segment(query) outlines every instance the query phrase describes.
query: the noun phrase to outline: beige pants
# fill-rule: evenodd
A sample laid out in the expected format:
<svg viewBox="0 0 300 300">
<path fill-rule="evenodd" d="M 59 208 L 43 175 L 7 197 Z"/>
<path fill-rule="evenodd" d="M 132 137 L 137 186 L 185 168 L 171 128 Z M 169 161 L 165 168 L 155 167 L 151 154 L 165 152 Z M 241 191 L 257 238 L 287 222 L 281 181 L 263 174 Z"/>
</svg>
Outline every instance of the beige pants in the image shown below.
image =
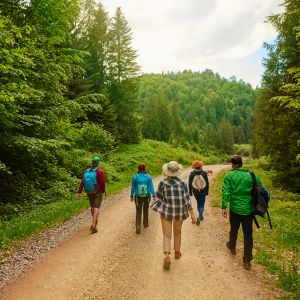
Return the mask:
<svg viewBox="0 0 300 300">
<path fill-rule="evenodd" d="M 170 221 L 162 217 L 161 218 L 162 227 L 163 235 L 163 249 L 164 253 L 169 252 L 167 253 L 171 253 L 171 245 L 172 231 L 172 227 L 173 225 L 174 241 L 174 250 L 176 251 L 180 251 L 181 243 L 181 230 L 183 222 L 184 221 Z"/>
</svg>

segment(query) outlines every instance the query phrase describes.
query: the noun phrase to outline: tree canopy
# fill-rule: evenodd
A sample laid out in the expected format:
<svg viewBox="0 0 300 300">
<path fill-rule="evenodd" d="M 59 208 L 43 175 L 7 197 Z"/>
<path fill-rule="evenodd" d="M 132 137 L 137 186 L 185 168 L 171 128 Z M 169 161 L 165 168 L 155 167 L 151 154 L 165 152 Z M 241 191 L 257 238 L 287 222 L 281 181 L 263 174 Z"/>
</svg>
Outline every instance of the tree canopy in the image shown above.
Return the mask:
<svg viewBox="0 0 300 300">
<path fill-rule="evenodd" d="M 200 148 L 209 148 L 230 153 L 234 144 L 250 143 L 253 124 L 253 108 L 256 96 L 255 92 L 250 85 L 232 78 L 230 80 L 223 78 L 209 70 L 202 72 L 185 71 L 176 73 L 170 73 L 159 75 L 145 75 L 141 77 L 138 93 L 138 97 L 141 103 L 141 107 L 143 118 L 143 135 L 148 138 L 172 142 L 185 145 L 186 144 L 194 145 Z"/>
</svg>

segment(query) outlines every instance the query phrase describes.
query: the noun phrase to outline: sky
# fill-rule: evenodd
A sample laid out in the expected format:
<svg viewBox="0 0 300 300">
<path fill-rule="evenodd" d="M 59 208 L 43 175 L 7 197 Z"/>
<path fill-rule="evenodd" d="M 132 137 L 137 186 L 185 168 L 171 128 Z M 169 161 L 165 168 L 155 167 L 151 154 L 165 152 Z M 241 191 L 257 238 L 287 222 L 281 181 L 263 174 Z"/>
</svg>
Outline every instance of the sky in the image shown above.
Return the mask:
<svg viewBox="0 0 300 300">
<path fill-rule="evenodd" d="M 114 14 L 116 7 L 120 6 L 133 32 L 133 46 L 138 52 L 138 62 L 144 73 L 158 73 L 170 71 L 181 71 L 187 69 L 195 71 L 201 71 L 209 68 L 227 78 L 232 76 L 250 83 L 254 87 L 260 84 L 261 76 L 263 72 L 262 59 L 267 55 L 262 43 L 274 40 L 276 33 L 272 26 L 265 22 L 267 16 L 282 11 L 281 0 L 174 0 L 101 0 L 111 17 Z"/>
</svg>

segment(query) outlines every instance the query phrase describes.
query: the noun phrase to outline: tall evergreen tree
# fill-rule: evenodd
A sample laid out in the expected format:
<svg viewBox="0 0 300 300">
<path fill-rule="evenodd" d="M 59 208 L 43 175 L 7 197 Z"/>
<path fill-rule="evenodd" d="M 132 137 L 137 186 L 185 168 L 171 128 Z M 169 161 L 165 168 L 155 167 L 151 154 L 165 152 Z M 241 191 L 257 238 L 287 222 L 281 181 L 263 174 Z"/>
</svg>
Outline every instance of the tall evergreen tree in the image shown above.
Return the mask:
<svg viewBox="0 0 300 300">
<path fill-rule="evenodd" d="M 109 83 L 110 98 L 117 111 L 118 127 L 118 135 L 121 142 L 128 143 L 134 143 L 138 142 L 141 136 L 141 129 L 140 118 L 138 115 L 138 106 L 139 106 L 136 95 L 137 91 L 137 81 L 132 79 L 139 73 L 139 67 L 136 62 L 137 55 L 135 50 L 131 47 L 132 37 L 131 30 L 122 12 L 120 7 L 119 7 L 111 21 L 109 33 L 108 54 L 109 77 L 110 85 Z"/>
<path fill-rule="evenodd" d="M 79 41 L 82 49 L 89 52 L 86 63 L 86 71 L 93 83 L 93 88 L 95 92 L 103 92 L 107 80 L 108 72 L 107 64 L 108 64 L 107 50 L 108 46 L 108 35 L 109 17 L 102 4 L 92 0 L 88 0 L 83 3 L 83 10 L 77 30 L 78 31 Z"/>
<path fill-rule="evenodd" d="M 137 75 L 140 69 L 136 61 L 137 57 L 137 52 L 132 47 L 132 32 L 130 27 L 122 12 L 120 7 L 118 7 L 114 16 L 111 22 L 111 26 L 109 34 L 109 66 L 110 80 L 113 82 L 120 82 L 123 80 L 131 78 Z"/>
<path fill-rule="evenodd" d="M 256 124 L 254 138 L 254 151 L 256 155 L 268 155 L 271 160 L 271 167 L 277 171 L 277 179 L 283 186 L 295 191 L 300 191 L 300 121 L 300 9 L 299 0 L 285 0 L 283 5 L 285 10 L 282 14 L 271 16 L 268 20 L 276 28 L 278 35 L 274 44 L 267 44 L 268 56 L 264 63 L 266 68 L 263 78 L 262 87 L 259 91 L 256 109 Z"/>
</svg>

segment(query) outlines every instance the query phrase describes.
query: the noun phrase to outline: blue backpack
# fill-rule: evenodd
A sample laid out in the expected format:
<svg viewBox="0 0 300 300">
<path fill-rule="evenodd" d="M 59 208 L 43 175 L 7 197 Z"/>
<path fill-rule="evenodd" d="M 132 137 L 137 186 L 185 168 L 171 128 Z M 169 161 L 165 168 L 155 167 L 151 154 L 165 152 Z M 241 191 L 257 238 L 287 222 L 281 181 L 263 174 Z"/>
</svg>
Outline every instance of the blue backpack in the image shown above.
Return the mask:
<svg viewBox="0 0 300 300">
<path fill-rule="evenodd" d="M 94 168 L 91 168 L 87 169 L 83 176 L 83 178 L 84 188 L 87 194 L 95 194 L 97 191 L 98 187 L 97 180 L 97 176 L 96 172 L 98 168 L 98 167 Z"/>
<path fill-rule="evenodd" d="M 136 196 L 141 197 L 147 197 L 149 195 L 148 188 L 149 180 L 148 176 L 138 175 L 136 175 L 137 186 L 136 189 Z"/>
</svg>

